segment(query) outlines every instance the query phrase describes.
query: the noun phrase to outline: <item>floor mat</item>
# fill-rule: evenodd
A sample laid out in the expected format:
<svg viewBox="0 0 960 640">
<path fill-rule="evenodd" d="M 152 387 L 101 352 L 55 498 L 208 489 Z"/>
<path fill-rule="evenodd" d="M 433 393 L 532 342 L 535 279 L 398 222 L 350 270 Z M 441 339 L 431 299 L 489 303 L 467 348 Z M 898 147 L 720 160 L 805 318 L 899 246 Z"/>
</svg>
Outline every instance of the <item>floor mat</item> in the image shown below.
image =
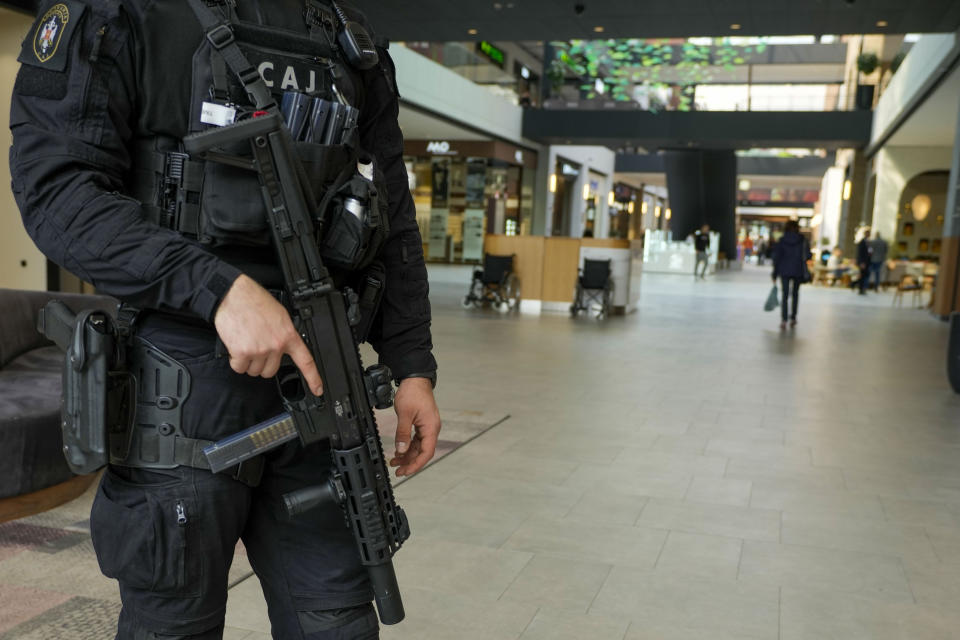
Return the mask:
<svg viewBox="0 0 960 640">
<path fill-rule="evenodd" d="M 83 496 L 56 509 L 31 517 L 0 524 L 0 640 L 102 640 L 114 637 L 120 604 L 116 582 L 100 575 L 89 534 L 89 512 L 96 488 L 95 483 Z M 442 435 L 432 464 L 503 421 L 507 417 L 483 412 L 445 411 Z M 392 410 L 376 412 L 385 453 L 389 458 L 393 454 L 397 419 Z M 237 548 L 229 580 L 231 587 L 253 574 L 241 543 Z M 394 485 L 403 484 L 405 477 Z"/>
</svg>

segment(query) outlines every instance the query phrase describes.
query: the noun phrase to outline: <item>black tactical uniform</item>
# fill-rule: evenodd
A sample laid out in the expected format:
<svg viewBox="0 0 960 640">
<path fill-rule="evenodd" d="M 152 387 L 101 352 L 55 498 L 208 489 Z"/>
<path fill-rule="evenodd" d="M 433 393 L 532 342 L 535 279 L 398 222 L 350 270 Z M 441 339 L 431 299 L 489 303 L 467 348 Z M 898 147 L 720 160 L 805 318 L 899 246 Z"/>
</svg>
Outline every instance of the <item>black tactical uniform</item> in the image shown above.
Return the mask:
<svg viewBox="0 0 960 640">
<path fill-rule="evenodd" d="M 212 320 L 221 300 L 240 273 L 247 273 L 269 289 L 283 284 L 264 230 L 264 211 L 254 183 L 243 185 L 187 160 L 196 177 L 169 188 L 170 155 L 184 136 L 206 128 L 199 116 L 203 101 L 219 99 L 249 111 L 241 86 L 214 54 L 188 0 L 47 0 L 24 43 L 11 112 L 13 189 L 30 235 L 49 258 L 106 292 L 139 309 L 138 334 L 186 367 L 192 380 L 191 395 L 182 407 L 182 435 L 213 442 L 282 412 L 274 382 L 236 374 L 217 350 Z M 183 465 L 169 470 L 111 466 L 104 477 L 91 516 L 91 530 L 103 572 L 119 580 L 123 602 L 118 639 L 221 637 L 228 572 L 237 539 L 242 539 L 266 594 L 275 638 L 312 640 L 377 638 L 377 627 L 368 582 L 341 514 L 332 506 L 287 523 L 278 515 L 280 494 L 319 482 L 329 473 L 325 451 L 288 446 L 267 454 L 261 482 Z M 426 270 L 404 164 L 393 66 L 383 48 L 378 66 L 362 72 L 348 67 L 305 15 L 305 0 L 241 0 L 211 4 L 254 46 L 244 50 L 278 99 L 282 91 L 339 93 L 360 110 L 359 147 L 373 156 L 389 197 L 389 235 L 378 253 L 387 274 L 384 295 L 368 338 L 397 379 L 434 374 Z M 317 157 L 312 176 L 322 184 L 347 157 L 334 154 Z M 164 216 L 171 198 L 177 201 L 175 217 Z M 208 223 L 217 216 L 238 216 L 219 225 Z M 349 16 L 362 21 L 361 15 L 344 5 Z M 311 39 L 326 55 L 310 51 Z M 257 30 L 257 25 L 273 27 L 272 34 Z"/>
</svg>

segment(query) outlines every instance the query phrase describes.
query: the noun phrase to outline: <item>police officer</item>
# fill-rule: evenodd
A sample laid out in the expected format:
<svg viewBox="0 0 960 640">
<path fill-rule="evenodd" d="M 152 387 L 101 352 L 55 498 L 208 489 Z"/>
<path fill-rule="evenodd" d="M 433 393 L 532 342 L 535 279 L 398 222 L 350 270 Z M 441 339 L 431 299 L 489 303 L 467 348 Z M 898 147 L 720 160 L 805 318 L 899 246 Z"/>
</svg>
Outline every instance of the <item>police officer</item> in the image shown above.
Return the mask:
<svg viewBox="0 0 960 640">
<path fill-rule="evenodd" d="M 395 74 L 386 49 L 378 46 L 373 65 L 349 59 L 341 36 L 349 21 L 360 40 L 369 28 L 357 10 L 329 0 L 46 0 L 23 44 L 11 111 L 13 188 L 28 232 L 48 258 L 138 311 L 133 328 L 138 336 L 188 371 L 191 385 L 174 432 L 186 443 L 216 441 L 283 411 L 273 379 L 284 355 L 291 356 L 313 393 L 321 395 L 323 382 L 277 291 L 284 285 L 266 231 L 265 214 L 255 177 L 185 156 L 180 141 L 189 134 L 256 114 L 246 85 L 235 70 L 239 59 L 258 71 L 277 102 L 285 91 L 319 96 L 360 109 L 356 134 L 345 147 L 302 145 L 304 163 L 320 194 L 359 159 L 376 167 L 379 190 L 387 195 L 389 231 L 377 252 L 386 273 L 382 300 L 370 325 L 369 339 L 397 380 L 398 447 L 390 463 L 400 476 L 415 473 L 432 458 L 441 424 L 432 391 L 437 375 L 432 350 L 426 268 L 403 160 Z M 352 537 L 336 507 L 318 509 L 290 522 L 279 515 L 282 494 L 320 482 L 331 472 L 323 443 L 304 448 L 294 443 L 262 455 L 260 466 L 218 474 L 183 456 L 160 466 L 147 452 L 160 436 L 143 428 L 126 465 L 110 465 L 101 482 L 91 516 L 91 532 L 102 571 L 119 581 L 122 603 L 117 636 L 121 640 L 222 638 L 227 591 L 227 576 L 237 541 L 241 539 L 264 590 L 275 639 L 329 640 L 379 637 L 369 584 Z M 236 36 L 217 41 L 201 23 L 201 4 Z M 363 275 L 342 271 L 337 282 L 352 285 Z"/>
</svg>

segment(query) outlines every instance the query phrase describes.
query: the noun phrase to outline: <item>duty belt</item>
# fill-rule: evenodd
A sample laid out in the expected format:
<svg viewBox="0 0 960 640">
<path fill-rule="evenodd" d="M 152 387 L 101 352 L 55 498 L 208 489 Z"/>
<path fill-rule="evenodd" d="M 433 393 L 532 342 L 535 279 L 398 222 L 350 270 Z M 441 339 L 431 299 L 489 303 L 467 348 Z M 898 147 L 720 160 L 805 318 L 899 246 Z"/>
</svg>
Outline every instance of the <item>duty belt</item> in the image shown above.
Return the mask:
<svg viewBox="0 0 960 640">
<path fill-rule="evenodd" d="M 209 470 L 210 466 L 202 450 L 211 445 L 212 441 L 186 437 L 181 428 L 183 406 L 190 394 L 191 382 L 189 371 L 181 364 L 147 341 L 134 336 L 128 348 L 128 367 L 137 387 L 135 417 L 127 430 L 109 433 L 110 464 L 135 468 L 156 469 L 172 469 L 182 466 Z M 250 486 L 255 486 L 259 483 L 264 463 L 261 456 L 237 466 L 229 476 Z"/>
</svg>

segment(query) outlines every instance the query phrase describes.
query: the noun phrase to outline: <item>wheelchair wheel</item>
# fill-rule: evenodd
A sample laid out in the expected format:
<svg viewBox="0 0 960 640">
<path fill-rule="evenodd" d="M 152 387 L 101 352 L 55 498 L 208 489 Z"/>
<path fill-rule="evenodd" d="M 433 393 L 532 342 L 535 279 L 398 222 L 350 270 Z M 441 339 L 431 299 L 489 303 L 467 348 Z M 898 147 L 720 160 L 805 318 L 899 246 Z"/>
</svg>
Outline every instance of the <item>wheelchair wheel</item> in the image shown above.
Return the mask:
<svg viewBox="0 0 960 640">
<path fill-rule="evenodd" d="M 520 281 L 516 274 L 510 274 L 503 291 L 503 297 L 505 300 L 508 311 L 518 311 L 520 306 L 521 294 Z"/>
<path fill-rule="evenodd" d="M 581 296 L 582 294 L 579 283 L 575 288 L 574 295 L 574 301 L 570 308 L 570 312 L 571 318 L 576 318 L 581 309 Z"/>
<path fill-rule="evenodd" d="M 599 313 L 597 317 L 598 320 L 609 317 L 613 301 L 613 284 L 612 279 L 605 288 L 602 299 L 602 305 Z"/>
<path fill-rule="evenodd" d="M 463 300 L 462 305 L 465 308 L 480 308 L 484 302 L 484 286 L 481 280 L 477 279 L 472 282 L 470 290 L 468 294 Z"/>
</svg>

